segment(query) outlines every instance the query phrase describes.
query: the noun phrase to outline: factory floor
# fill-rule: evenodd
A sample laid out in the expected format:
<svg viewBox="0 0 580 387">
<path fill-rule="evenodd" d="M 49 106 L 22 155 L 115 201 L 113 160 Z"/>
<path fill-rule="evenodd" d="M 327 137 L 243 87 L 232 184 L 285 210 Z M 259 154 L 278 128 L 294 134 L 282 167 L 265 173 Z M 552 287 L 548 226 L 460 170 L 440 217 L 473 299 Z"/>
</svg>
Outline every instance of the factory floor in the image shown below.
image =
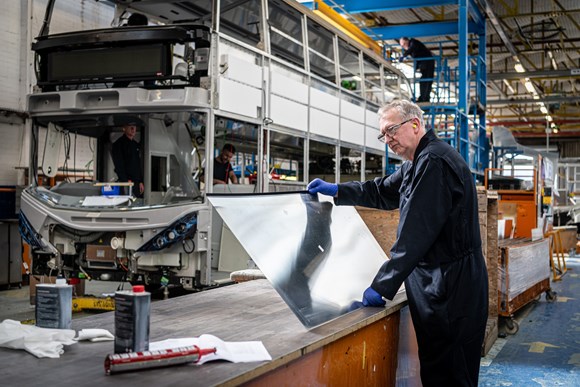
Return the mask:
<svg viewBox="0 0 580 387">
<path fill-rule="evenodd" d="M 551 289 L 557 293 L 557 302 L 547 302 L 543 294 L 539 301 L 534 301 L 522 308 L 516 313 L 515 318 L 519 325 L 519 331 L 513 335 L 505 335 L 505 324 L 500 320 L 500 336 L 486 357 L 481 360 L 479 386 L 580 386 L 580 257 L 566 259 L 569 271 L 561 281 L 551 283 Z M 25 321 L 34 320 L 34 308 L 29 301 L 29 289 L 27 285 L 20 288 L 11 288 L 0 291 L 0 321 L 7 319 Z M 421 386 L 416 350 L 412 343 L 414 339 L 412 330 L 401 328 L 401 342 L 408 346 L 408 352 L 399 350 L 399 366 L 397 372 L 397 386 L 404 387 Z M 121 285 L 115 282 L 87 281 L 85 287 L 85 293 L 94 295 L 113 294 Z M 404 308 L 402 315 L 402 325 L 409 323 L 408 308 Z M 81 318 L 96 312 L 88 312 L 73 313 L 73 318 Z"/>
<path fill-rule="evenodd" d="M 551 282 L 551 289 L 557 293 L 556 302 L 547 302 L 543 294 L 540 300 L 531 302 L 528 306 L 521 309 L 515 316 L 520 326 L 517 333 L 498 339 L 488 355 L 482 359 L 480 370 L 479 385 L 492 387 L 499 386 L 580 386 L 580 257 L 566 258 L 566 265 L 569 270 L 560 281 Z M 500 335 L 505 328 L 500 320 Z"/>
</svg>

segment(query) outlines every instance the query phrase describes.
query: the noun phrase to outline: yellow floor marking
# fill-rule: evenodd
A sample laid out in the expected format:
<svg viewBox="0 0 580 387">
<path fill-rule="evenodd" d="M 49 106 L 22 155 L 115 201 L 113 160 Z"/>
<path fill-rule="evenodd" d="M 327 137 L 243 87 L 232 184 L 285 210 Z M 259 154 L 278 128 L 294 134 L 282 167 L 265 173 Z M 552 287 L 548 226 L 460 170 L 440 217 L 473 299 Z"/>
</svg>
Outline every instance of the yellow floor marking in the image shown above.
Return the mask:
<svg viewBox="0 0 580 387">
<path fill-rule="evenodd" d="M 580 367 L 580 353 L 574 353 L 576 354 L 572 354 L 567 364 L 569 364 L 573 365 L 577 367 Z"/>
<path fill-rule="evenodd" d="M 558 302 L 566 302 L 570 300 L 575 300 L 575 298 L 571 298 L 562 296 L 558 296 L 557 301 Z"/>
<path fill-rule="evenodd" d="M 558 346 L 542 342 L 533 342 L 531 343 L 522 343 L 522 345 L 529 345 L 530 347 L 529 352 L 536 353 L 544 353 L 544 349 L 548 347 L 549 348 L 561 348 Z"/>
</svg>

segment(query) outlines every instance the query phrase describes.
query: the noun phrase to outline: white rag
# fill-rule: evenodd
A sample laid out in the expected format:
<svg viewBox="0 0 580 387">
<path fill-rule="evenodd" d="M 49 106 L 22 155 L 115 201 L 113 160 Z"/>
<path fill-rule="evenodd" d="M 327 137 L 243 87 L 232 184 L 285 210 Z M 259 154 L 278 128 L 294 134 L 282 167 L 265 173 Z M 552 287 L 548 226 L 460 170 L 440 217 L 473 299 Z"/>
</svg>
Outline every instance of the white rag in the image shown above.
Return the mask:
<svg viewBox="0 0 580 387">
<path fill-rule="evenodd" d="M 64 345 L 71 345 L 77 342 L 73 339 L 76 331 L 68 329 L 56 329 L 42 328 L 30 325 L 24 325 L 17 321 L 6 319 L 0 325 L 0 347 L 15 349 L 23 349 L 35 356 L 39 358 L 59 358 L 64 352 Z"/>
<path fill-rule="evenodd" d="M 89 340 L 92 342 L 111 341 L 115 339 L 112 333 L 105 329 L 83 329 L 78 332 L 78 337 L 75 338 L 75 340 L 80 341 L 85 340 Z"/>
</svg>

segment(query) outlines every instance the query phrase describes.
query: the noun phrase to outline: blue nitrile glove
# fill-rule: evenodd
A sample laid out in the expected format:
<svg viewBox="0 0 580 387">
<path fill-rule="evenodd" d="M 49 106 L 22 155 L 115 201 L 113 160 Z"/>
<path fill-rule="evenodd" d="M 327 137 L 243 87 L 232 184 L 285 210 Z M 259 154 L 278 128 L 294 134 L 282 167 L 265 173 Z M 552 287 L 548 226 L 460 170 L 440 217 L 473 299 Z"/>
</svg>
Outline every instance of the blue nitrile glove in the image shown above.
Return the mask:
<svg viewBox="0 0 580 387">
<path fill-rule="evenodd" d="M 334 197 L 338 192 L 338 188 L 337 184 L 330 183 L 326 182 L 322 179 L 316 178 L 308 184 L 307 189 L 310 194 L 314 194 L 319 193 L 330 196 Z"/>
<path fill-rule="evenodd" d="M 348 311 L 349 312 L 351 312 L 357 309 L 363 308 L 364 306 L 362 302 L 358 301 L 355 301 L 349 306 Z"/>
<path fill-rule="evenodd" d="M 378 307 L 383 306 L 387 303 L 383 300 L 382 296 L 371 287 L 369 287 L 364 291 L 363 296 L 362 304 L 365 306 L 369 306 Z"/>
</svg>

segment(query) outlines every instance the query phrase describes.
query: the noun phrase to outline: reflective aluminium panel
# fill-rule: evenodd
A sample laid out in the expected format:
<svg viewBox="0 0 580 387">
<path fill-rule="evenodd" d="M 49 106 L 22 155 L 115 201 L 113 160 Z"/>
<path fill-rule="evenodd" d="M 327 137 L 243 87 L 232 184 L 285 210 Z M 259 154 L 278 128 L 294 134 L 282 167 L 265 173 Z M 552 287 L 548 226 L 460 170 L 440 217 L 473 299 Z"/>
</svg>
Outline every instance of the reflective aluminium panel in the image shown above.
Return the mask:
<svg viewBox="0 0 580 387">
<path fill-rule="evenodd" d="M 310 328 L 326 322 L 352 310 L 353 302 L 361 300 L 363 291 L 369 286 L 380 267 L 387 257 L 354 208 L 349 206 L 335 206 L 329 196 L 316 196 L 303 192 L 243 195 L 210 195 L 208 199 L 251 257 L 291 309 L 305 326 Z"/>
</svg>

